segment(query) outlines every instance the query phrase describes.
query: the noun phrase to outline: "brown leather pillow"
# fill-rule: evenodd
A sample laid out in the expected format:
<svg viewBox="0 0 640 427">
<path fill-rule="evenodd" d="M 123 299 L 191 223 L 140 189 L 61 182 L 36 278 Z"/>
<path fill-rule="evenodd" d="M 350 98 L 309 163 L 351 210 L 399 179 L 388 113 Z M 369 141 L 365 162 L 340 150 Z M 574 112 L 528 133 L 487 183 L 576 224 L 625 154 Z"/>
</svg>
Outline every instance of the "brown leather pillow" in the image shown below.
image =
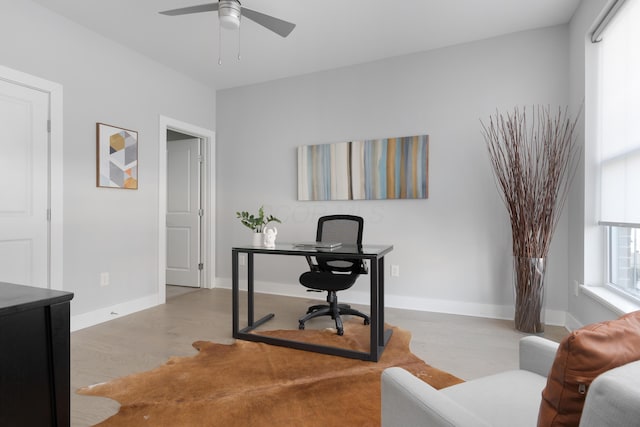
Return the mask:
<svg viewBox="0 0 640 427">
<path fill-rule="evenodd" d="M 538 427 L 559 426 L 578 426 L 588 387 L 599 374 L 611 369 L 640 359 L 640 310 L 625 315 L 615 320 L 592 324 L 574 331 L 561 342 L 543 392 L 538 421 Z"/>
</svg>

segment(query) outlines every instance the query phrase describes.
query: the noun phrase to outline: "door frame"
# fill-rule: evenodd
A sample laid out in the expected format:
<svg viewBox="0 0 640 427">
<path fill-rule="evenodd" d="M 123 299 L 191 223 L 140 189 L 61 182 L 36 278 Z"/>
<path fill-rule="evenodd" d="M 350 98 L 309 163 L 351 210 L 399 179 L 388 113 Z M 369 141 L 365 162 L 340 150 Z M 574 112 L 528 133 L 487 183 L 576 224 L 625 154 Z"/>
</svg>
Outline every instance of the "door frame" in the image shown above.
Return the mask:
<svg viewBox="0 0 640 427">
<path fill-rule="evenodd" d="M 201 234 L 203 251 L 202 258 L 204 264 L 201 288 L 213 288 L 213 281 L 215 277 L 215 185 L 213 181 L 215 177 L 215 132 L 207 129 L 161 115 L 159 115 L 159 155 L 158 184 L 159 188 L 158 209 L 158 304 L 164 304 L 166 300 L 166 248 L 167 244 L 166 229 L 167 183 L 167 130 L 172 130 L 202 139 L 203 145 L 203 155 L 204 162 L 202 198 L 202 204 L 204 211 Z"/>
<path fill-rule="evenodd" d="M 0 79 L 7 82 L 47 93 L 49 97 L 49 113 L 50 129 L 49 133 L 48 182 L 49 235 L 48 240 L 48 288 L 56 290 L 63 290 L 63 96 L 63 90 L 62 85 L 19 71 L 0 65 Z"/>
</svg>

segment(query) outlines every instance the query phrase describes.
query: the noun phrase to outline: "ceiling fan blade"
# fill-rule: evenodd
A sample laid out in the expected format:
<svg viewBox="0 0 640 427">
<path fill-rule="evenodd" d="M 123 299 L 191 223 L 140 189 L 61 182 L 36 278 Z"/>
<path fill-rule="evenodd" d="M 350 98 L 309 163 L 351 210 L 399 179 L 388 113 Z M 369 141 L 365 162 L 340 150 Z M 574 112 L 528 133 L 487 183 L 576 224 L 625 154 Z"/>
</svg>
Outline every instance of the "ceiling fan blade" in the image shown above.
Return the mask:
<svg viewBox="0 0 640 427">
<path fill-rule="evenodd" d="M 175 9 L 159 12 L 159 13 L 164 15 L 173 16 L 189 14 L 205 12 L 216 11 L 218 10 L 219 5 L 216 1 L 216 3 L 205 4 L 187 7 Z"/>
<path fill-rule="evenodd" d="M 296 25 L 292 23 L 249 9 L 242 7 L 242 16 L 248 18 L 283 37 L 287 37 L 295 27 Z"/>
</svg>

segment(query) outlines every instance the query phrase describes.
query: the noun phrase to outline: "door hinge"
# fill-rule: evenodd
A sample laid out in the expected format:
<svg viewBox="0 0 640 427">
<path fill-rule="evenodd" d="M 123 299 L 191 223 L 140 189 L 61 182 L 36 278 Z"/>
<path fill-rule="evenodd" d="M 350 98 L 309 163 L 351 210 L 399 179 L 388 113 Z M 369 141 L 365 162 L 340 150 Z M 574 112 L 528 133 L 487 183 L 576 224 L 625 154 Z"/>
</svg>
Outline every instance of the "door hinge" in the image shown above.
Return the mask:
<svg viewBox="0 0 640 427">
<path fill-rule="evenodd" d="M 203 163 L 204 160 L 202 155 L 198 155 L 197 160 L 199 161 L 197 162 Z"/>
<path fill-rule="evenodd" d="M 204 215 L 204 211 L 202 208 L 198 210 L 198 216 L 203 217 Z"/>
<path fill-rule="evenodd" d="M 51 222 L 51 209 L 47 209 L 46 215 L 47 219 L 47 221 Z"/>
<path fill-rule="evenodd" d="M 50 133 L 51 133 L 51 121 L 49 118 L 47 121 L 47 132 Z"/>
<path fill-rule="evenodd" d="M 199 263 L 198 266 L 198 270 L 203 270 L 204 266 L 204 265 L 203 263 Z"/>
</svg>

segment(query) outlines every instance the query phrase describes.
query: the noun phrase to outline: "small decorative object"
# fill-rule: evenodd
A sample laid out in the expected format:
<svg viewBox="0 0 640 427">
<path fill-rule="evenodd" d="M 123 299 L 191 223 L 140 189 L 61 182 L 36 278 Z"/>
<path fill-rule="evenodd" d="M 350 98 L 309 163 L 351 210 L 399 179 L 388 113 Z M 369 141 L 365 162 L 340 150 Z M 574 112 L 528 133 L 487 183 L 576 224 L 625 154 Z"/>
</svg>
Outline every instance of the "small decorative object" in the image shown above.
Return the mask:
<svg viewBox="0 0 640 427">
<path fill-rule="evenodd" d="M 138 132 L 100 123 L 96 123 L 97 145 L 97 187 L 104 187 L 130 189 L 138 189 Z"/>
<path fill-rule="evenodd" d="M 502 191 L 503 199 L 510 217 L 514 260 L 515 296 L 515 326 L 517 330 L 528 333 L 542 333 L 544 329 L 544 280 L 547 257 L 553 234 L 568 194 L 569 187 L 577 166 L 579 150 L 575 140 L 575 130 L 577 119 L 571 119 L 566 111 L 559 108 L 557 114 L 552 114 L 550 107 L 533 107 L 529 117 L 526 109 L 522 112 L 517 108 L 505 117 L 500 113 L 490 117 L 489 126 L 481 124 L 497 184 Z"/>
<path fill-rule="evenodd" d="M 275 242 L 277 234 L 277 229 L 276 227 L 270 228 L 266 228 L 265 226 L 264 233 L 264 247 L 269 248 L 275 248 Z"/>
<path fill-rule="evenodd" d="M 253 242 L 253 246 L 259 247 L 263 245 L 264 237 L 265 237 L 263 233 L 267 224 L 274 222 L 281 223 L 280 220 L 272 215 L 265 216 L 263 207 L 261 205 L 257 216 L 250 214 L 246 211 L 236 212 L 237 218 L 240 219 L 242 224 L 254 231 Z M 274 237 L 274 243 L 275 241 L 275 235 Z"/>
<path fill-rule="evenodd" d="M 426 199 L 428 195 L 428 149 L 429 139 L 428 134 L 402 137 L 354 141 L 329 144 L 310 145 L 298 147 L 298 200 L 360 200 L 383 199 Z"/>
</svg>

